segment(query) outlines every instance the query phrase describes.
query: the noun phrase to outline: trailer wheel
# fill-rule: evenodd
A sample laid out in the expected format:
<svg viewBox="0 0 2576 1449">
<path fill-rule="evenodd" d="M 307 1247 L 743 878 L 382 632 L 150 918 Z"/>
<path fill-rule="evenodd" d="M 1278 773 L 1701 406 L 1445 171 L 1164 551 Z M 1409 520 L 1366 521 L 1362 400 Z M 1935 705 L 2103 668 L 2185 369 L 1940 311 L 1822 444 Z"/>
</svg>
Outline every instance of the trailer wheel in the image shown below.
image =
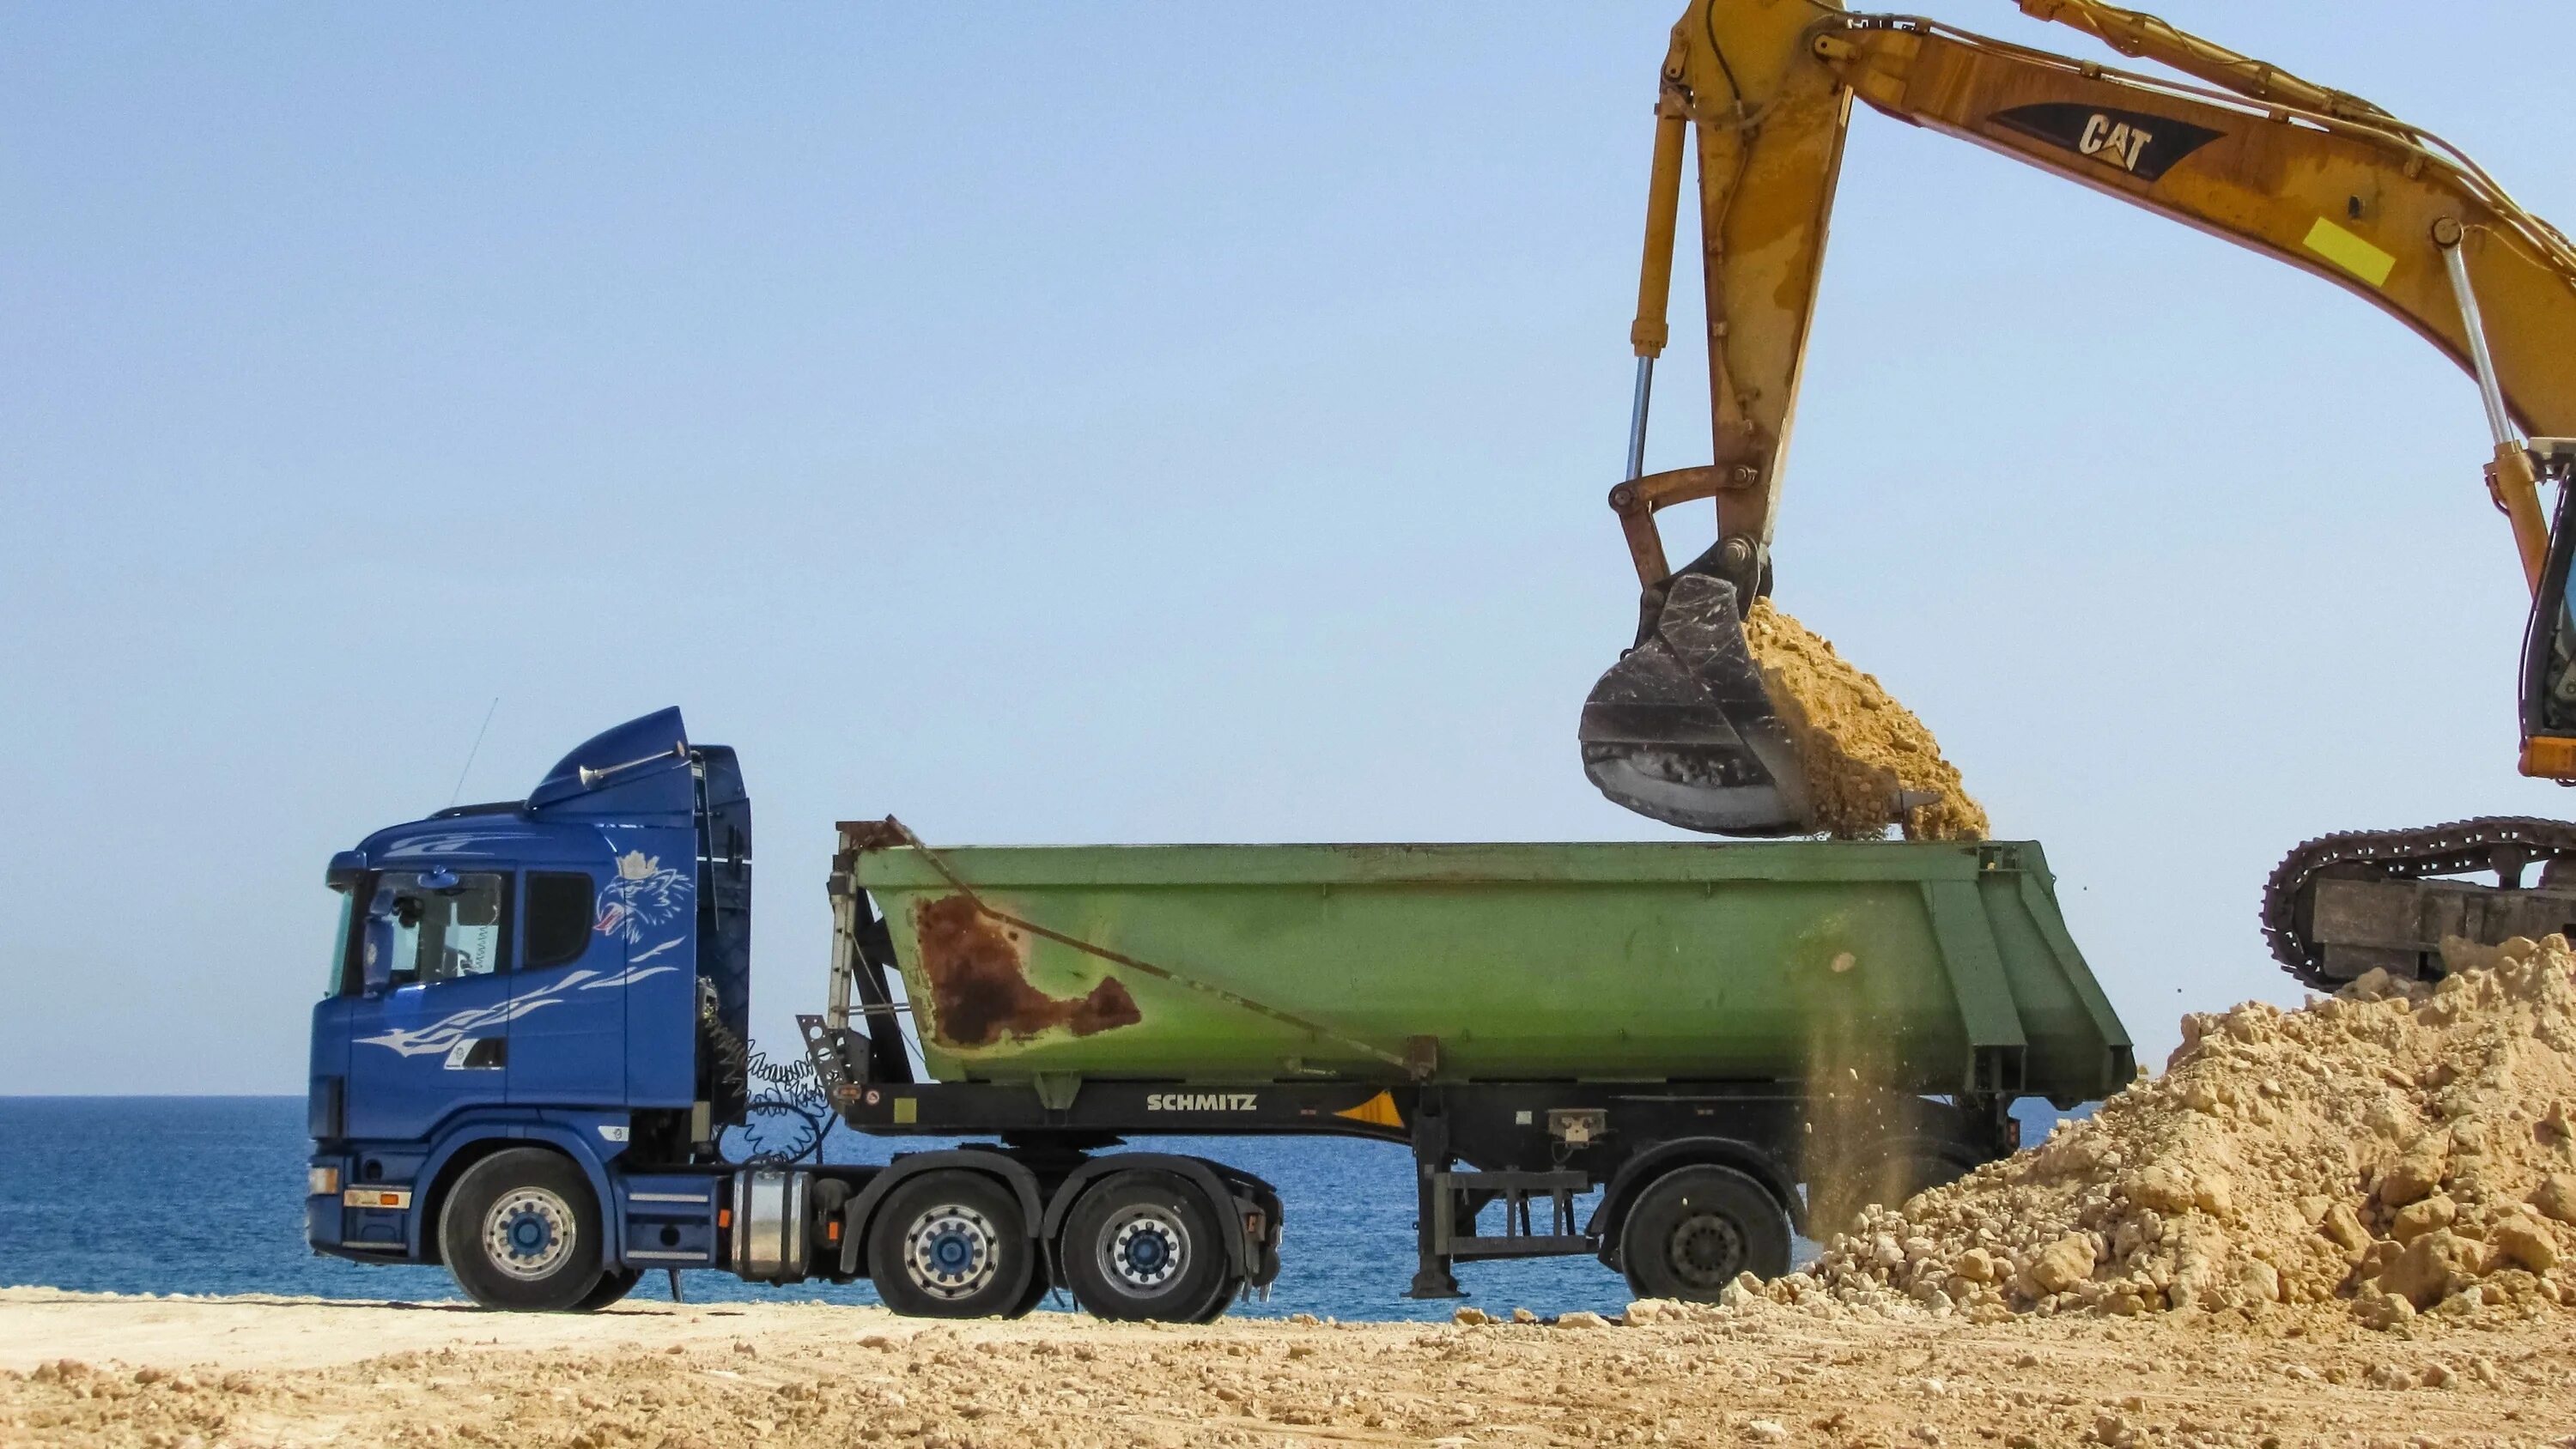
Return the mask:
<svg viewBox="0 0 2576 1449">
<path fill-rule="evenodd" d="M 1067 1215 L 1058 1253 L 1068 1286 L 1079 1305 L 1097 1317 L 1117 1321 L 1207 1322 L 1223 1314 L 1235 1285 L 1228 1266 L 1222 1222 L 1198 1190 L 1170 1172 L 1131 1170 L 1110 1175 L 1089 1189 Z"/>
<path fill-rule="evenodd" d="M 1199 1313 L 1188 1321 L 1195 1324 L 1211 1324 L 1222 1318 L 1240 1295 L 1244 1285 L 1242 1279 L 1229 1274 L 1224 1277 Z"/>
<path fill-rule="evenodd" d="M 449 1191 L 439 1225 L 442 1252 L 456 1282 L 475 1303 L 489 1309 L 550 1312 L 584 1309 L 602 1280 L 603 1225 L 592 1189 L 580 1169 L 562 1155 L 533 1147 L 500 1150 L 472 1164 Z"/>
<path fill-rule="evenodd" d="M 1727 1285 L 1747 1271 L 1764 1280 L 1784 1273 L 1789 1265 L 1791 1231 L 1786 1212 L 1770 1193 L 1745 1174 L 1723 1167 L 1705 1165 L 1676 1168 L 1647 1187 L 1629 1212 L 1621 1231 L 1620 1259 L 1631 1287 L 1642 1297 L 1714 1302 Z"/>
<path fill-rule="evenodd" d="M 1036 1273 L 1036 1250 L 1017 1200 L 1007 1188 L 981 1173 L 947 1169 L 924 1173 L 897 1186 L 871 1217 L 867 1255 L 871 1278 L 887 1307 L 904 1316 L 964 1319 L 1018 1316 Z"/>
</svg>

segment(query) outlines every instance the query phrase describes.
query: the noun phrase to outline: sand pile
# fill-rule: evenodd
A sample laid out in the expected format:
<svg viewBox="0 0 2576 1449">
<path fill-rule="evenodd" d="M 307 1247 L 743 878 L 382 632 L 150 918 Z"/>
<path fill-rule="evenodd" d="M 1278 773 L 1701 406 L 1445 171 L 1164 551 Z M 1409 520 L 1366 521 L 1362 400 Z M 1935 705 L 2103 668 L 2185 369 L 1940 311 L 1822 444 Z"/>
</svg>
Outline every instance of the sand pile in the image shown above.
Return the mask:
<svg viewBox="0 0 2576 1449">
<path fill-rule="evenodd" d="M 1809 775 L 1818 827 L 1837 838 L 1864 839 L 1882 836 L 1900 792 L 1936 797 L 1904 813 L 1904 834 L 1910 840 L 1984 840 L 1990 827 L 1985 811 L 1966 792 L 1959 772 L 1944 759 L 1933 734 L 1873 678 L 1842 659 L 1831 644 L 1765 599 L 1757 600 L 1744 621 L 1747 644 Z"/>
<path fill-rule="evenodd" d="M 2445 950 L 2454 972 L 2432 988 L 2371 973 L 2338 995 L 2291 1013 L 2260 1003 L 2184 1018 L 2184 1042 L 2161 1079 L 2142 1081 L 2038 1147 L 1911 1200 L 1902 1212 L 1874 1207 L 1810 1269 L 1762 1288 L 1768 1300 L 1823 1309 L 1889 1307 L 1998 1318 L 2017 1313 L 2135 1314 L 2184 1309 L 2265 1311 L 2312 1304 L 2387 1328 L 2424 1314 L 2534 1313 L 2576 1302 L 2576 1278 L 2563 1266 L 2576 1243 L 2576 955 L 2557 937 L 2487 949 L 2455 941 Z"/>
</svg>

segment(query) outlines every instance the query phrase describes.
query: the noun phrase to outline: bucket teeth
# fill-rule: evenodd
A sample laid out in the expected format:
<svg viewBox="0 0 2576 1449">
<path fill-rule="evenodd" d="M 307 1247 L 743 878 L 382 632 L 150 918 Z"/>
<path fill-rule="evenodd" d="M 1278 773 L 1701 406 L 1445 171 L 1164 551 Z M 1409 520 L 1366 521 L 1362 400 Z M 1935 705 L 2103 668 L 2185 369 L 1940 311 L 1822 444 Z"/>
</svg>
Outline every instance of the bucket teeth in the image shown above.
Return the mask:
<svg viewBox="0 0 2576 1449">
<path fill-rule="evenodd" d="M 1685 573 L 1673 579 L 1651 633 L 1599 679 L 1587 699 L 1578 732 L 1586 774 L 1609 799 L 1633 811 L 1686 829 L 1730 835 L 1769 836 L 1805 833 L 1812 829 L 1807 783 L 1790 739 L 1763 685 L 1746 643 L 1735 585 L 1705 574 Z"/>
</svg>

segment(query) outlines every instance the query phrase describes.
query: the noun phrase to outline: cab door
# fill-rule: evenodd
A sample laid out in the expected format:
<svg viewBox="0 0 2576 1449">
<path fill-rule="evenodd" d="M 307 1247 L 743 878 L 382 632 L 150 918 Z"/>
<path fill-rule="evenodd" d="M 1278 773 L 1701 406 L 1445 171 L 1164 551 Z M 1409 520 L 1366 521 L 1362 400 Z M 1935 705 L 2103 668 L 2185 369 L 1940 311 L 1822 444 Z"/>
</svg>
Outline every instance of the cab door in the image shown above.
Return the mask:
<svg viewBox="0 0 2576 1449">
<path fill-rule="evenodd" d="M 626 1009 L 628 950 L 623 934 L 604 922 L 603 899 L 610 894 L 605 872 L 570 864 L 528 870 L 521 900 L 522 952 L 514 979 L 509 1026 L 510 1102 L 523 1106 L 580 1108 L 623 1107 L 628 1027 Z"/>
<path fill-rule="evenodd" d="M 360 973 L 344 1016 L 348 1043 L 347 1134 L 358 1139 L 421 1139 L 453 1112 L 506 1100 L 507 1024 L 512 1008 L 509 966 L 511 874 L 433 870 L 378 872 L 367 885 L 359 927 Z"/>
</svg>

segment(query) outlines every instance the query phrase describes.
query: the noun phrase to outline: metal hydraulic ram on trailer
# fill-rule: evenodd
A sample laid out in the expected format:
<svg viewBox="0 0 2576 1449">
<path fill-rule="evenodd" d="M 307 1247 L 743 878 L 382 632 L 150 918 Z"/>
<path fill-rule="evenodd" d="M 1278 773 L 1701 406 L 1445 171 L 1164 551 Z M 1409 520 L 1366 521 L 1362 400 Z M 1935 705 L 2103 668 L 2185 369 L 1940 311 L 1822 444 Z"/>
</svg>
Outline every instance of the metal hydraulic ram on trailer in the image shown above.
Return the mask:
<svg viewBox="0 0 2576 1449">
<path fill-rule="evenodd" d="M 2129 1042 L 2063 928 L 2042 856 L 2031 844 L 1741 844 L 929 848 L 892 820 L 845 825 L 831 885 L 836 941 L 825 1010 L 799 1019 L 826 1113 L 872 1137 L 957 1139 L 868 1164 L 823 1162 L 808 1146 L 729 1160 L 720 1145 L 750 1114 L 750 800 L 732 750 L 691 743 L 676 709 L 616 727 L 573 750 L 521 801 L 460 808 L 378 831 L 332 860 L 327 879 L 345 902 L 329 986 L 314 1012 L 307 1236 L 316 1250 L 365 1262 L 441 1262 L 486 1306 L 564 1310 L 612 1303 L 651 1269 L 715 1269 L 763 1283 L 868 1279 L 898 1312 L 963 1317 L 1024 1313 L 1055 1287 L 1103 1317 L 1204 1320 L 1280 1273 L 1281 1199 L 1259 1176 L 1207 1156 L 1153 1150 L 1157 1138 L 1354 1136 L 1406 1146 L 1419 1207 L 1414 1296 L 1456 1295 L 1456 1264 L 1484 1258 L 1595 1254 L 1647 1295 L 1711 1299 L 1740 1274 L 1785 1271 L 1791 1235 L 2009 1153 L 2017 1097 L 2072 1103 L 2114 1092 L 2132 1075 Z"/>
</svg>

